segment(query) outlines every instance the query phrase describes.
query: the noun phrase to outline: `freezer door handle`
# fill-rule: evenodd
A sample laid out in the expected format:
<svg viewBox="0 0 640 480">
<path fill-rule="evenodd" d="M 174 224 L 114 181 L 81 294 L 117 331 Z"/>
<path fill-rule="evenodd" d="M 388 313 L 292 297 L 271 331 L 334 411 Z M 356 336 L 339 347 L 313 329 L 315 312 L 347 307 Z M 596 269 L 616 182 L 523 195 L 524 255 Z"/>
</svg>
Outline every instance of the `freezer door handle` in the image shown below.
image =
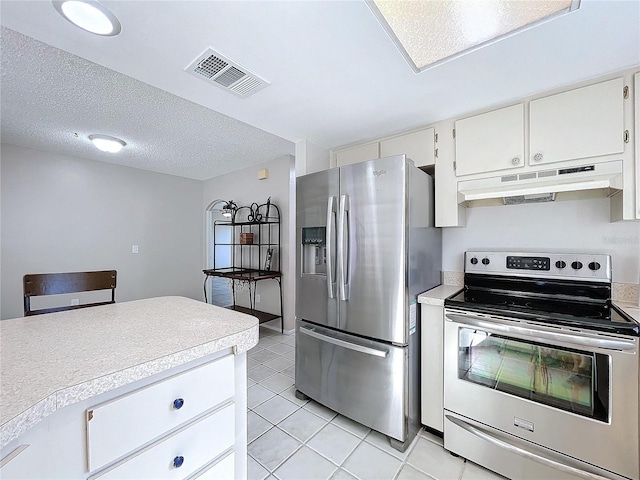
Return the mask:
<svg viewBox="0 0 640 480">
<path fill-rule="evenodd" d="M 307 335 L 328 343 L 348 349 L 360 352 L 366 354 L 384 358 L 389 354 L 388 350 L 381 350 L 370 347 L 360 345 L 349 342 L 326 335 L 317 332 L 312 328 L 301 326 L 299 330 L 300 333 Z"/>
<path fill-rule="evenodd" d="M 327 205 L 326 228 L 326 239 L 325 239 L 327 263 L 327 283 L 328 297 L 331 299 L 335 298 L 334 292 L 335 286 L 335 275 L 333 261 L 332 261 L 334 237 L 333 228 L 336 212 L 335 202 L 336 204 L 336 198 L 332 196 L 329 196 Z"/>
<path fill-rule="evenodd" d="M 349 271 L 350 243 L 349 239 L 350 235 L 349 228 L 349 197 L 346 195 L 341 195 L 339 204 L 337 241 L 338 245 L 337 252 L 338 274 L 338 286 L 339 300 L 343 301 L 347 301 L 349 297 Z"/>
</svg>

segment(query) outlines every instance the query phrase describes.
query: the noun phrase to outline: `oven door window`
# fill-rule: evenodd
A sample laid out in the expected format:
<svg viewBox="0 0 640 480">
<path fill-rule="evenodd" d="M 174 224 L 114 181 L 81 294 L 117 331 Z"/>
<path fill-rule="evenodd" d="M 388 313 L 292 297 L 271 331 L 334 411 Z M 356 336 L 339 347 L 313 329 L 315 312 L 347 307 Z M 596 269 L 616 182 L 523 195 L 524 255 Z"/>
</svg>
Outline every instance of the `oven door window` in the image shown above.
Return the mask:
<svg viewBox="0 0 640 480">
<path fill-rule="evenodd" d="M 609 357 L 605 355 L 555 346 L 497 335 L 479 330 L 466 328 L 459 328 L 459 343 L 458 378 L 557 408 L 599 420 L 607 421 L 609 404 Z"/>
</svg>

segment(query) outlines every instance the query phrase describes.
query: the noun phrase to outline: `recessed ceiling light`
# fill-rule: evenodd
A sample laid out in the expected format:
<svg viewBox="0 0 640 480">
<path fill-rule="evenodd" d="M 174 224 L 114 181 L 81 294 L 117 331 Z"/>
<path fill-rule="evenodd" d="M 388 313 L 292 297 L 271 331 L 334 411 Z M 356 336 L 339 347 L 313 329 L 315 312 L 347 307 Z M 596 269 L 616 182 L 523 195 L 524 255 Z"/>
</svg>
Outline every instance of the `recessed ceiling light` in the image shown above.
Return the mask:
<svg viewBox="0 0 640 480">
<path fill-rule="evenodd" d="M 93 142 L 94 146 L 102 151 L 111 153 L 115 153 L 119 152 L 126 143 L 122 140 L 111 136 L 98 134 L 91 134 L 88 138 Z"/>
<path fill-rule="evenodd" d="M 85 30 L 95 34 L 106 36 L 113 36 L 119 34 L 121 30 L 121 25 L 116 16 L 100 3 L 94 0 L 51 0 L 57 11 L 66 19 L 75 25 Z"/>
<path fill-rule="evenodd" d="M 464 1 L 456 0 L 420 0 L 408 1 L 386 0 L 365 0 L 379 21 L 416 73 L 459 57 L 561 15 L 579 8 L 580 0 L 545 0 L 527 1 L 505 0 Z"/>
</svg>

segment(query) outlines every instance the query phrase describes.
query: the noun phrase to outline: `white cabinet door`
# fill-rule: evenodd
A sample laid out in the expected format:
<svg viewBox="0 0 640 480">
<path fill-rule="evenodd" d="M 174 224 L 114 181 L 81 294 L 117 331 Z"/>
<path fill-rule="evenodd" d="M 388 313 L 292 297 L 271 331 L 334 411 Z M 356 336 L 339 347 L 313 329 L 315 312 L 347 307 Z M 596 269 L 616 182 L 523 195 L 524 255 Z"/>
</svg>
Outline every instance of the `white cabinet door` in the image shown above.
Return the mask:
<svg viewBox="0 0 640 480">
<path fill-rule="evenodd" d="M 434 158 L 434 128 L 429 128 L 419 131 L 380 141 L 380 158 L 401 154 L 405 154 L 409 158 L 414 161 L 416 167 L 421 167 L 433 165 L 435 163 Z"/>
<path fill-rule="evenodd" d="M 235 473 L 235 457 L 234 452 L 229 452 L 225 457 L 214 464 L 197 473 L 192 477 L 188 480 L 230 480 L 236 478 Z"/>
<path fill-rule="evenodd" d="M 379 143 L 377 142 L 372 143 L 359 146 L 336 152 L 336 163 L 338 167 L 354 163 L 380 158 L 379 153 Z"/>
<path fill-rule="evenodd" d="M 87 428 L 88 464 L 91 471 L 98 469 L 117 458 L 133 450 L 233 396 L 235 392 L 234 381 L 234 356 L 230 355 L 220 359 L 167 379 L 88 410 Z"/>
<path fill-rule="evenodd" d="M 624 151 L 623 132 L 624 128 L 623 107 L 623 78 L 619 78 L 530 101 L 530 166 L 541 164 L 620 153 Z"/>
<path fill-rule="evenodd" d="M 133 455 L 125 461 L 110 469 L 89 478 L 92 479 L 113 480 L 135 479 L 139 480 L 148 479 L 182 479 L 198 471 L 214 458 L 234 445 L 235 433 L 235 406 L 231 404 L 222 409 L 206 416 L 189 426 L 164 439 L 160 442 Z"/>
<path fill-rule="evenodd" d="M 444 409 L 443 400 L 444 396 L 443 389 L 444 382 L 443 369 L 443 344 L 444 306 L 421 304 L 421 419 L 421 423 L 440 432 L 444 432 Z"/>
<path fill-rule="evenodd" d="M 457 176 L 524 167 L 524 104 L 518 104 L 512 106 L 459 120 L 455 122 L 455 146 L 456 172 Z"/>
</svg>

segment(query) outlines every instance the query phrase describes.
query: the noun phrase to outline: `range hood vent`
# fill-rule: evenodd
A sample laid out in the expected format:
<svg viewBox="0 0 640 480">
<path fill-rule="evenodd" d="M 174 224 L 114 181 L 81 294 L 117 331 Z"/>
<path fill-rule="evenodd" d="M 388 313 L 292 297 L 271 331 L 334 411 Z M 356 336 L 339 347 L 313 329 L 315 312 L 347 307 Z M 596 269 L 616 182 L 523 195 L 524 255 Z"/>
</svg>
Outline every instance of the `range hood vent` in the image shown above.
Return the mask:
<svg viewBox="0 0 640 480">
<path fill-rule="evenodd" d="M 504 204 L 530 203 L 556 200 L 556 194 L 568 192 L 593 192 L 598 191 L 610 196 L 621 191 L 623 187 L 622 174 L 622 160 L 573 167 L 515 174 L 458 182 L 458 203 L 466 206 L 470 202 L 495 199 L 501 199 Z"/>
<path fill-rule="evenodd" d="M 184 70 L 197 77 L 221 88 L 242 98 L 246 98 L 270 84 L 267 81 L 250 72 L 242 66 L 219 53 L 209 48 Z"/>
</svg>

